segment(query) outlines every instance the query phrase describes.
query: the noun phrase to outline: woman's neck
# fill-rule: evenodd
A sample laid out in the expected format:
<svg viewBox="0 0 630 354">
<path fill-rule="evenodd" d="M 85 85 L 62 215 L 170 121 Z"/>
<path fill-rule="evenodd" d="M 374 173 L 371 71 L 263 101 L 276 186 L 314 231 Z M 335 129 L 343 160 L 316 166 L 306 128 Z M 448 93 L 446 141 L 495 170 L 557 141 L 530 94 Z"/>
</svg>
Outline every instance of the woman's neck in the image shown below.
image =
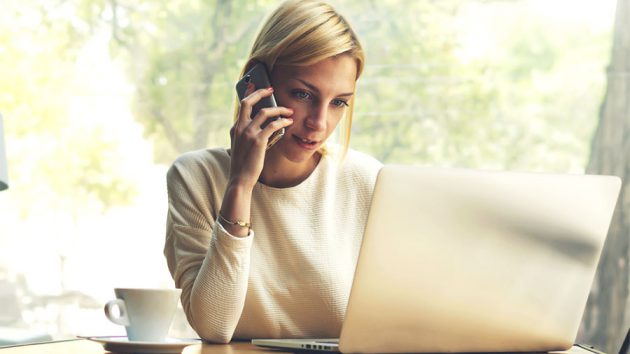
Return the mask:
<svg viewBox="0 0 630 354">
<path fill-rule="evenodd" d="M 317 166 L 321 158 L 321 153 L 317 152 L 308 160 L 300 163 L 296 163 L 289 160 L 282 156 L 275 156 L 272 154 L 268 154 L 265 158 L 264 168 L 259 179 L 259 182 L 272 187 L 279 188 L 286 188 L 298 185 L 308 178 Z"/>
</svg>

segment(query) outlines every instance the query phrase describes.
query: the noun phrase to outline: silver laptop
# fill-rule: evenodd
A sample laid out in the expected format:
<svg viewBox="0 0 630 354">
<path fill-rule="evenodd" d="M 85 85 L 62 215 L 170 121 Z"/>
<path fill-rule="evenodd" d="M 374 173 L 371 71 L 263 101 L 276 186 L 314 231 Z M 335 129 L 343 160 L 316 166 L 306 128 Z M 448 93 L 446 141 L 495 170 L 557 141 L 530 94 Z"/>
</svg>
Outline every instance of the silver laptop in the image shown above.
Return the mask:
<svg viewBox="0 0 630 354">
<path fill-rule="evenodd" d="M 252 344 L 266 347 L 332 351 L 351 353 L 562 351 L 579 352 L 585 349 L 573 346 L 620 189 L 620 178 L 610 176 L 495 172 L 461 169 L 444 169 L 386 165 L 378 175 L 340 339 L 253 339 Z"/>
</svg>

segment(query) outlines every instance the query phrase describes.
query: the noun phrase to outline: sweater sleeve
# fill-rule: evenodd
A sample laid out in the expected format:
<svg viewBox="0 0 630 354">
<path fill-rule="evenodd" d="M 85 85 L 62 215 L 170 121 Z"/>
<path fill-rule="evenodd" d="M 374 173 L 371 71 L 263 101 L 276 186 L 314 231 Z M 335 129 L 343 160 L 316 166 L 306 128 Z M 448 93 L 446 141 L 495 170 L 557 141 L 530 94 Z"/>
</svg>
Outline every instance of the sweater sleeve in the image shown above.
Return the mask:
<svg viewBox="0 0 630 354">
<path fill-rule="evenodd" d="M 222 195 L 221 187 L 212 182 L 217 179 L 206 165 L 191 159 L 179 158 L 167 172 L 168 210 L 164 251 L 169 269 L 177 287 L 182 289 L 181 301 L 189 323 L 202 339 L 214 342 L 228 343 L 231 339 L 243 310 L 249 275 L 251 247 L 254 233 L 242 238 L 231 236 L 220 224 L 215 222 L 215 217 L 220 205 L 215 205 Z"/>
</svg>

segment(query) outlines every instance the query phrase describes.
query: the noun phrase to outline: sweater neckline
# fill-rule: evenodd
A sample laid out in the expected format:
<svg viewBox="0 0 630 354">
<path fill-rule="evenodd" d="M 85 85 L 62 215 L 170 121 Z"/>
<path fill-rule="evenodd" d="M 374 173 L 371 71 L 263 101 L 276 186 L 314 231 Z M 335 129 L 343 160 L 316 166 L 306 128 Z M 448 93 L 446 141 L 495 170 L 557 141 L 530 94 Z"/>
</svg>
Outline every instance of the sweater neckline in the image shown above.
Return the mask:
<svg viewBox="0 0 630 354">
<path fill-rule="evenodd" d="M 283 192 L 293 192 L 298 191 L 303 189 L 307 189 L 318 179 L 322 172 L 322 171 L 329 162 L 330 158 L 330 152 L 326 152 L 328 153 L 323 153 L 320 159 L 315 168 L 308 177 L 298 184 L 293 186 L 287 187 L 275 187 L 267 185 L 259 181 L 256 183 L 254 188 L 262 191 Z M 224 151 L 229 158 L 230 156 L 230 150 L 224 147 Z"/>
<path fill-rule="evenodd" d="M 325 168 L 324 166 L 328 161 L 328 154 L 322 154 L 322 155 L 319 161 L 312 172 L 303 181 L 296 185 L 288 187 L 276 187 L 270 186 L 259 181 L 258 181 L 254 187 L 262 191 L 269 191 L 277 193 L 280 192 L 285 192 L 290 193 L 301 190 L 305 189 L 309 189 L 318 179 L 322 172 L 321 171 Z"/>
</svg>

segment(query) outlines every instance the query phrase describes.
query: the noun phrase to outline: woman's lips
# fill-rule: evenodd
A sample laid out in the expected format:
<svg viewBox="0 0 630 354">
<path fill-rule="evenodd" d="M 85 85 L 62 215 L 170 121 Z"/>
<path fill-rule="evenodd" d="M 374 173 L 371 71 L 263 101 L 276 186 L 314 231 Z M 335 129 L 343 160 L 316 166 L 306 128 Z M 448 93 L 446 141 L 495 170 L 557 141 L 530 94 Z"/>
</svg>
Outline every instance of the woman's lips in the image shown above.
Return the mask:
<svg viewBox="0 0 630 354">
<path fill-rule="evenodd" d="M 302 138 L 296 135 L 293 135 L 293 137 L 298 144 L 299 145 L 304 148 L 309 150 L 313 150 L 317 147 L 318 143 L 317 141 Z"/>
</svg>

